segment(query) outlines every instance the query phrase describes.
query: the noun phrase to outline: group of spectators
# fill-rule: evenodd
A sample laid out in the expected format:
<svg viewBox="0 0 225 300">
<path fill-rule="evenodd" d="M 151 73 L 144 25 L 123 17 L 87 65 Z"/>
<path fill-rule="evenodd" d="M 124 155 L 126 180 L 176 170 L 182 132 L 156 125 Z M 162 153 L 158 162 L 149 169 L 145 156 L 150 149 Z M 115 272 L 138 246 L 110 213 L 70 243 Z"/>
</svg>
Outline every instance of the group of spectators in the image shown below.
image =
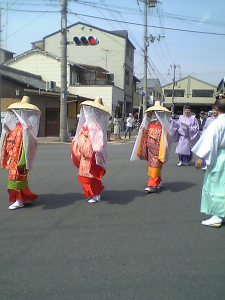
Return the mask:
<svg viewBox="0 0 225 300">
<path fill-rule="evenodd" d="M 107 134 L 107 140 L 110 141 L 110 137 L 112 132 L 114 132 L 115 138 L 116 139 L 121 139 L 121 131 L 125 131 L 124 139 L 125 138 L 128 136 L 130 139 L 131 137 L 131 131 L 136 128 L 137 121 L 138 117 L 138 114 L 137 113 L 133 115 L 132 113 L 129 113 L 128 117 L 127 114 L 124 114 L 123 118 L 119 118 L 119 114 L 115 114 L 115 116 L 113 120 L 111 115 L 109 119 L 109 124 Z"/>
</svg>

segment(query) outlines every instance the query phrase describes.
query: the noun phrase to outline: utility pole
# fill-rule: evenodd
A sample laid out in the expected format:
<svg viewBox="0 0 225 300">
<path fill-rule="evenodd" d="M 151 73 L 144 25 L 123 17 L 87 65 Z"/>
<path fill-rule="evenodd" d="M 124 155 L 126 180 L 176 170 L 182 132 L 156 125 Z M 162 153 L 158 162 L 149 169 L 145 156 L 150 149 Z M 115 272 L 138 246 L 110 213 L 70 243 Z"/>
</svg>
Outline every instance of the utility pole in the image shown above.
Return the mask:
<svg viewBox="0 0 225 300">
<path fill-rule="evenodd" d="M 176 75 L 175 77 L 176 72 L 176 68 L 180 66 L 174 64 L 173 66 L 171 64 L 171 69 L 173 68 L 174 72 L 173 73 L 173 80 L 172 95 L 172 106 L 171 108 L 172 116 L 174 116 L 174 99 L 175 85 L 175 79 Z"/>
<path fill-rule="evenodd" d="M 144 7 L 144 46 L 143 50 L 144 54 L 144 64 L 143 79 L 144 87 L 143 104 L 143 117 L 145 112 L 147 108 L 147 57 L 148 59 L 147 50 L 148 43 L 147 38 L 147 0 L 145 0 Z"/>
<path fill-rule="evenodd" d="M 62 8 L 61 13 L 61 83 L 60 102 L 60 141 L 62 142 L 66 142 L 67 140 L 67 0 L 62 0 L 61 4 Z"/>
<path fill-rule="evenodd" d="M 1 2 L 0 5 L 0 50 L 1 48 L 1 42 L 2 34 L 1 36 L 2 31 L 1 24 Z M 1 115 L 1 98 L 2 94 L 1 81 L 1 73 L 0 76 L 0 117 Z M 0 128 L 0 136 L 2 132 L 2 119 L 1 117 Z"/>
<path fill-rule="evenodd" d="M 159 42 L 162 37 L 166 37 L 164 35 L 160 35 L 157 37 L 153 37 L 151 34 L 149 38 L 147 35 L 147 15 L 148 7 L 153 8 L 154 8 L 159 1 L 157 0 L 142 0 L 140 1 L 144 2 L 144 45 L 143 49 L 144 55 L 144 62 L 143 81 L 144 84 L 143 89 L 144 92 L 143 97 L 143 115 L 147 108 L 147 67 L 148 57 L 147 48 L 149 45 L 149 40 L 152 44 L 156 38 Z"/>
</svg>

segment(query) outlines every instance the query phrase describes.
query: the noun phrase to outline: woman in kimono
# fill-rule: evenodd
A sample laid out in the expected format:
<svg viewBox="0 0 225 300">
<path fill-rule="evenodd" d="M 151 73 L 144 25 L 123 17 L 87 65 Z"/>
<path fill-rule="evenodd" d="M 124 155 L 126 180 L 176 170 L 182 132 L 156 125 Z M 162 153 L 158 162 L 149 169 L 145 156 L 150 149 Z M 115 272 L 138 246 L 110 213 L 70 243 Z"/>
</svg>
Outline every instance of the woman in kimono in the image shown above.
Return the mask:
<svg viewBox="0 0 225 300">
<path fill-rule="evenodd" d="M 109 112 L 102 103 L 102 99 L 98 97 L 93 101 L 85 101 L 81 103 L 82 109 L 81 107 L 80 117 L 76 134 L 72 142 L 71 147 L 72 159 L 75 166 L 79 168 L 78 175 L 78 181 L 82 183 L 83 193 L 88 199 L 88 203 L 96 203 L 100 201 L 100 194 L 104 187 L 101 182 L 102 178 L 106 172 L 106 166 L 107 154 L 106 150 L 107 144 L 107 132 L 109 120 Z"/>
<path fill-rule="evenodd" d="M 148 164 L 148 172 L 149 178 L 145 192 L 150 193 L 154 192 L 158 189 L 162 187 L 162 182 L 161 173 L 163 165 L 168 159 L 171 142 L 170 123 L 170 111 L 166 108 L 160 105 L 160 101 L 156 101 L 154 106 L 151 107 L 146 110 L 142 123 L 140 127 L 130 160 L 142 159 L 147 160 Z"/>
<path fill-rule="evenodd" d="M 31 169 L 36 150 L 38 144 L 37 137 L 40 119 L 40 110 L 35 106 L 29 103 L 31 98 L 24 96 L 20 102 L 14 103 L 9 106 L 4 120 L 0 146 L 1 152 L 1 167 L 9 170 L 7 189 L 9 196 L 9 203 L 14 202 L 9 206 L 9 210 L 13 210 L 24 207 L 24 204 L 29 203 L 37 199 L 38 195 L 31 192 L 28 186 L 28 182 L 27 177 L 28 173 Z"/>
</svg>

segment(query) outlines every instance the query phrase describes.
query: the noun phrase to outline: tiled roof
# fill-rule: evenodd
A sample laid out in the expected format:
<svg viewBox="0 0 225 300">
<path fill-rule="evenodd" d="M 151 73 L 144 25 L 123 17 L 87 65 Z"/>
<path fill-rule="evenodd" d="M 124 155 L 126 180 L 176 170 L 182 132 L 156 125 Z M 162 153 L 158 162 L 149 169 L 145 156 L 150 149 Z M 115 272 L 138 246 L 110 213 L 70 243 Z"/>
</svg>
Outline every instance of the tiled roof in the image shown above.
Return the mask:
<svg viewBox="0 0 225 300">
<path fill-rule="evenodd" d="M 19 82 L 24 84 L 28 86 L 26 87 L 31 87 L 37 89 L 45 90 L 46 88 L 46 82 L 41 79 L 41 76 L 36 75 L 31 73 L 26 72 L 16 69 L 4 65 L 0 65 L 0 74 L 5 77 Z M 55 89 L 54 87 L 54 91 L 60 91 L 60 88 L 56 87 Z"/>
</svg>

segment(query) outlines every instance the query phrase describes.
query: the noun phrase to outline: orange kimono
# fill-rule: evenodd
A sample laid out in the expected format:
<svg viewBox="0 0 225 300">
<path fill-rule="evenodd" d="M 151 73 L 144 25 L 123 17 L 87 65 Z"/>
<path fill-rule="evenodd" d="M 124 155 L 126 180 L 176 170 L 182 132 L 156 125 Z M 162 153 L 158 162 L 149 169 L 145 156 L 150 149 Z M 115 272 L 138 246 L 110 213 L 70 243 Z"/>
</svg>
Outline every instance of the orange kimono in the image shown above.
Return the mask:
<svg viewBox="0 0 225 300">
<path fill-rule="evenodd" d="M 161 181 L 161 171 L 163 166 L 164 160 L 160 157 L 161 153 L 160 149 L 161 145 L 162 129 L 162 127 L 160 123 L 156 121 L 153 122 L 149 123 L 147 128 L 143 133 L 143 135 L 139 145 L 138 151 L 138 155 L 140 158 L 148 161 L 148 174 L 150 177 L 147 186 L 152 187 L 157 187 L 158 185 Z"/>
</svg>

